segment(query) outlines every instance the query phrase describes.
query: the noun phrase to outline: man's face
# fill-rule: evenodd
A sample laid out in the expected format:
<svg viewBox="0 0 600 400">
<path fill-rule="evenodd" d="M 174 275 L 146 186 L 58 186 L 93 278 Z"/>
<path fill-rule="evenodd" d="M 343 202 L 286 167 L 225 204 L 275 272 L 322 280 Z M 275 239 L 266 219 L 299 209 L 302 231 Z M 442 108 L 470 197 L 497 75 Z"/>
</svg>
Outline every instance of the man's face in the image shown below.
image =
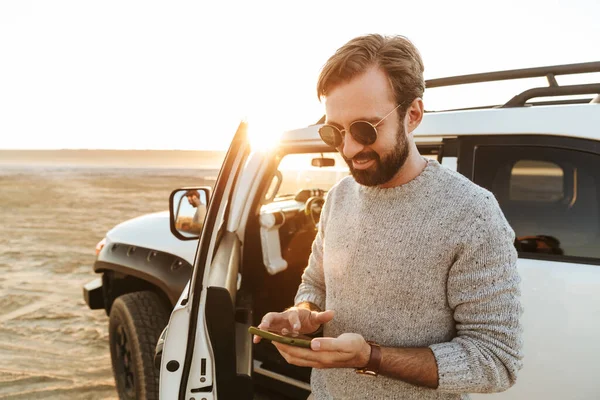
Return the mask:
<svg viewBox="0 0 600 400">
<path fill-rule="evenodd" d="M 360 184 L 367 186 L 376 186 L 384 184 L 392 179 L 405 163 L 410 151 L 409 143 L 404 124 L 404 117 L 400 122 L 398 115 L 403 112 L 399 109 L 391 114 L 377 126 L 377 140 L 372 145 L 366 146 L 359 143 L 348 133 L 338 150 L 346 161 L 355 180 Z M 363 74 L 346 83 L 340 85 L 332 90 L 325 99 L 326 111 L 326 123 L 335 125 L 347 132 L 351 123 L 358 120 L 370 122 L 374 125 L 389 113 L 397 105 L 388 79 L 385 73 L 377 67 L 372 67 Z"/>
<path fill-rule="evenodd" d="M 187 196 L 187 197 L 189 204 L 193 206 L 194 207 L 198 207 L 198 206 L 200 203 L 199 197 L 197 196 L 191 195 Z"/>
</svg>

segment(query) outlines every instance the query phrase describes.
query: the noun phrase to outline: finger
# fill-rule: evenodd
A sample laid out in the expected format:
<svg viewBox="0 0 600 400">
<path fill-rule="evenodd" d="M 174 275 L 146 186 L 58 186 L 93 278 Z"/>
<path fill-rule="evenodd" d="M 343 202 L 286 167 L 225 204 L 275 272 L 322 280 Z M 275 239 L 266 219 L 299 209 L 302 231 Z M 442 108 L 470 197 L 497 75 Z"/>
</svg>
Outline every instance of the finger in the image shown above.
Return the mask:
<svg viewBox="0 0 600 400">
<path fill-rule="evenodd" d="M 274 318 L 275 319 L 276 318 L 275 313 L 267 313 L 262 319 L 260 324 L 258 326 L 259 329 L 261 329 L 265 330 L 269 328 Z"/>
<path fill-rule="evenodd" d="M 289 360 L 293 360 L 296 362 L 310 362 L 315 363 L 320 362 L 322 355 L 317 354 L 309 349 L 292 346 L 276 342 L 272 342 L 273 344 L 278 350 L 283 357 L 290 362 Z M 299 364 L 293 363 L 297 366 Z"/>
<path fill-rule="evenodd" d="M 332 320 L 334 316 L 334 311 L 332 310 L 327 310 L 323 312 L 311 312 L 311 317 L 312 321 L 316 324 L 321 324 L 326 323 Z"/>
<path fill-rule="evenodd" d="M 279 313 L 274 312 L 270 312 L 265 315 L 258 326 L 259 329 L 266 330 L 273 330 L 282 329 L 278 326 L 281 326 L 283 321 L 286 325 L 288 320 Z"/>
<path fill-rule="evenodd" d="M 253 343 L 257 344 L 258 343 L 261 341 L 261 337 L 257 335 L 253 335 Z"/>
<path fill-rule="evenodd" d="M 301 325 L 298 313 L 296 310 L 292 310 L 294 311 L 289 311 L 288 318 L 289 323 L 291 328 L 293 332 L 299 332 Z"/>
<path fill-rule="evenodd" d="M 289 328 L 288 315 L 284 313 L 271 312 L 266 314 L 263 318 L 261 322 L 258 326 L 259 329 L 266 330 L 277 331 L 281 332 L 284 329 Z"/>
<path fill-rule="evenodd" d="M 303 359 L 291 357 L 292 358 L 286 359 L 287 363 L 294 365 L 302 367 L 318 368 L 319 369 L 323 368 L 323 365 L 318 362 Z"/>
<path fill-rule="evenodd" d="M 334 367 L 336 364 L 336 354 L 328 353 L 318 353 L 309 349 L 305 349 L 274 342 L 273 343 L 280 353 L 288 363 L 299 366 L 317 368 L 325 368 Z"/>
<path fill-rule="evenodd" d="M 289 354 L 284 351 L 280 350 L 280 353 L 287 363 L 299 366 L 308 367 L 312 367 L 313 362 L 311 361 L 295 357 Z"/>
</svg>

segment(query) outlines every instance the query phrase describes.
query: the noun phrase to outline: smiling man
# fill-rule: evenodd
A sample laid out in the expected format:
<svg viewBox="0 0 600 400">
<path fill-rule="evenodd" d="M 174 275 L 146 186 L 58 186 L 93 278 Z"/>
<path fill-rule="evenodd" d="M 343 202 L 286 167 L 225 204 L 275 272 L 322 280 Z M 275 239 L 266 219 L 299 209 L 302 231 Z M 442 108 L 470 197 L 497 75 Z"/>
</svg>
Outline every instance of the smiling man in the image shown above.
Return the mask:
<svg viewBox="0 0 600 400">
<path fill-rule="evenodd" d="M 349 165 L 352 176 L 343 179 L 329 192 L 309 261 L 296 297 L 296 305 L 282 313 L 268 313 L 259 328 L 287 332 L 312 333 L 323 327 L 323 338 L 313 339 L 310 349 L 275 344 L 287 361 L 295 365 L 313 367 L 311 386 L 315 399 L 451 399 L 468 398 L 467 392 L 501 392 L 512 386 L 522 365 L 521 308 L 514 236 L 493 195 L 462 176 L 419 154 L 412 134 L 423 118 L 424 67 L 417 49 L 405 37 L 370 35 L 351 40 L 331 57 L 322 70 L 318 84 L 318 94 L 326 104 L 326 124 L 319 129 L 322 140 L 338 149 Z"/>
</svg>

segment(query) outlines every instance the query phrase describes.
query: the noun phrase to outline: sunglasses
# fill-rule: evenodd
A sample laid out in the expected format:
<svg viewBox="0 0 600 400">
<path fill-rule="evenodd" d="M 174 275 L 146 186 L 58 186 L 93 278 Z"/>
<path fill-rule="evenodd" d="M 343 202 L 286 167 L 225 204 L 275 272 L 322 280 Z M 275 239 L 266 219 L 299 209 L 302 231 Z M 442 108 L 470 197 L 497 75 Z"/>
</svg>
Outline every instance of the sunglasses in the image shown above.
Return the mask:
<svg viewBox="0 0 600 400">
<path fill-rule="evenodd" d="M 371 145 L 377 140 L 377 126 L 396 110 L 403 103 L 400 103 L 391 111 L 375 124 L 373 124 L 367 121 L 358 120 L 351 123 L 348 130 L 354 139 L 356 141 L 362 145 Z M 340 129 L 334 125 L 324 124 L 318 131 L 321 138 L 325 143 L 335 148 L 339 147 L 342 145 L 346 131 L 345 129 Z"/>
</svg>

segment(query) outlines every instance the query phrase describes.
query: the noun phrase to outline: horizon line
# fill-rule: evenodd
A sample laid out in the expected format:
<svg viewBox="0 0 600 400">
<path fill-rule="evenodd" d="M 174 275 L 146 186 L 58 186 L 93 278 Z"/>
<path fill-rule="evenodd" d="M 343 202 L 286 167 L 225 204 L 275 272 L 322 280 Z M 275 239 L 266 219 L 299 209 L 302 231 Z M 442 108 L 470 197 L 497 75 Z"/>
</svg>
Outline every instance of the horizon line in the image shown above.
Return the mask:
<svg viewBox="0 0 600 400">
<path fill-rule="evenodd" d="M 218 152 L 226 152 L 228 149 L 138 149 L 134 148 L 126 149 L 96 148 L 53 148 L 49 149 L 31 148 L 0 148 L 0 151 L 195 151 Z"/>
</svg>

